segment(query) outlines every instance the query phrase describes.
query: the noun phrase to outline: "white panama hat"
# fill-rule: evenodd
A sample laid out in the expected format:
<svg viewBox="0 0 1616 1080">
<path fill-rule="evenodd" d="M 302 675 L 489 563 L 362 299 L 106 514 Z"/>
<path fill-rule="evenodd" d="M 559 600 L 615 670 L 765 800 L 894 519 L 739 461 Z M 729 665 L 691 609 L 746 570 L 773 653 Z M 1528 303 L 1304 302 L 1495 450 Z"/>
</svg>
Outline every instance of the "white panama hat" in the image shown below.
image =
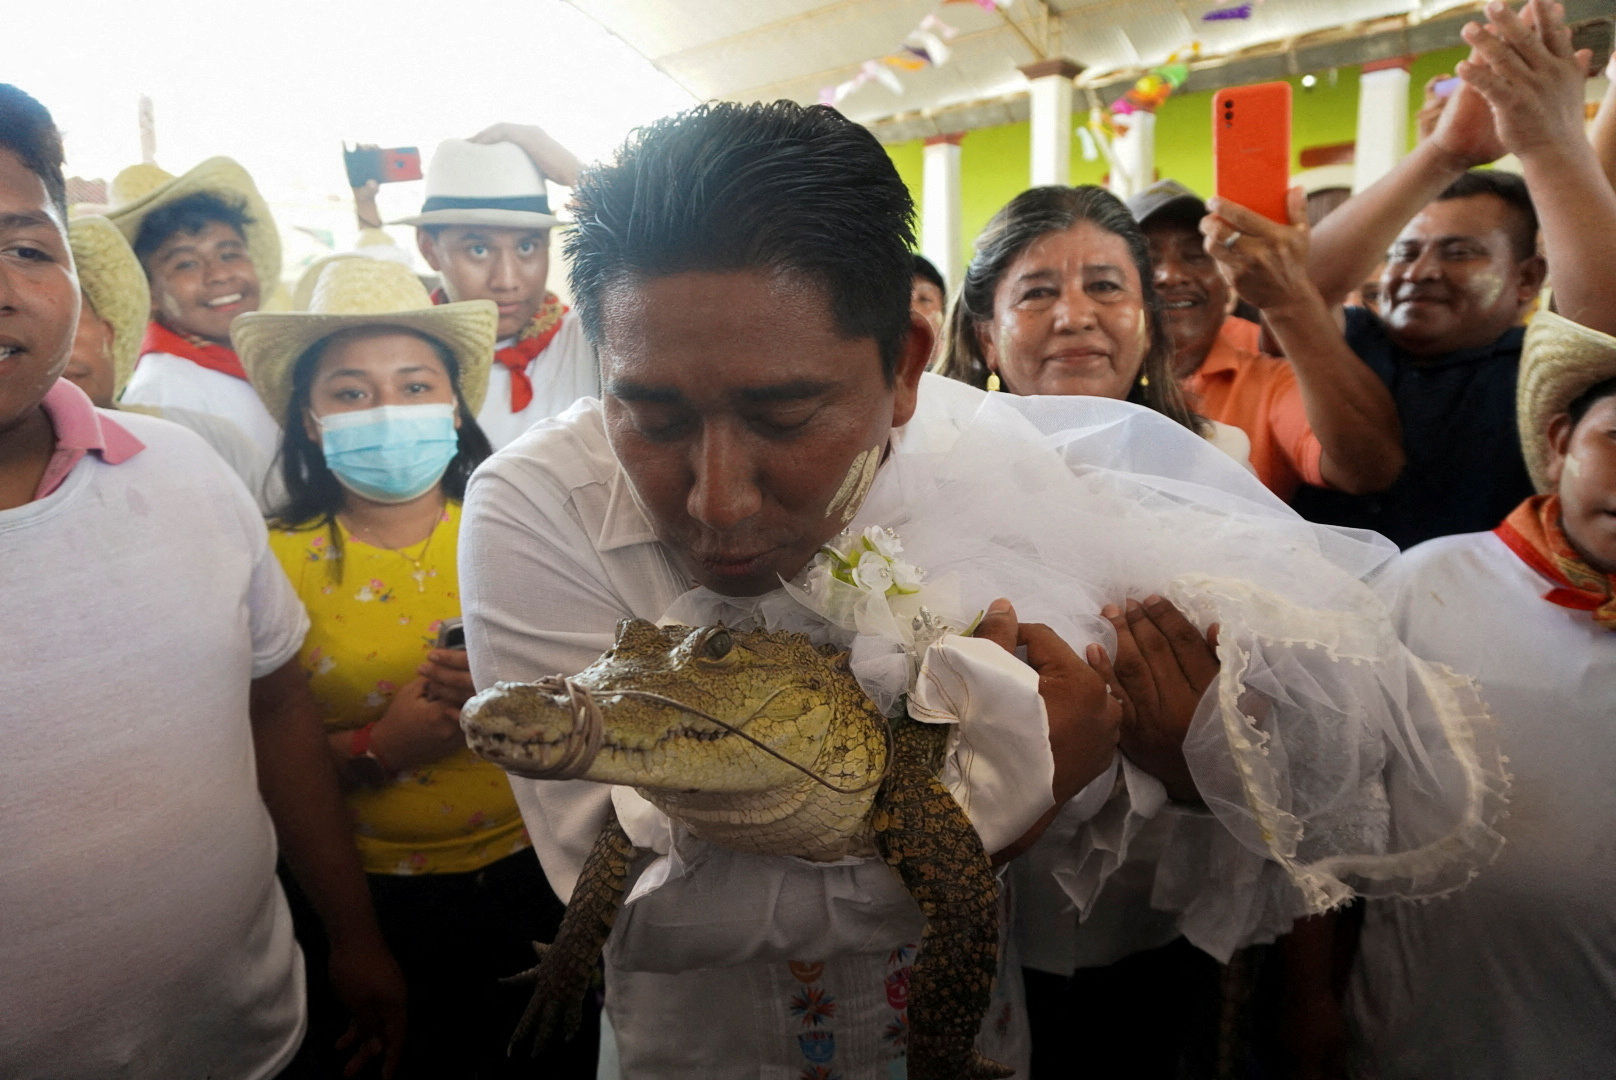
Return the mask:
<svg viewBox="0 0 1616 1080">
<path fill-rule="evenodd" d="M 440 143 L 425 172 L 426 197 L 420 213 L 392 224 L 423 226 L 476 225 L 505 228 L 548 228 L 558 224 L 558 218 L 551 212 L 543 176 L 524 150 L 509 141 L 487 144 L 455 139 Z"/>
</svg>

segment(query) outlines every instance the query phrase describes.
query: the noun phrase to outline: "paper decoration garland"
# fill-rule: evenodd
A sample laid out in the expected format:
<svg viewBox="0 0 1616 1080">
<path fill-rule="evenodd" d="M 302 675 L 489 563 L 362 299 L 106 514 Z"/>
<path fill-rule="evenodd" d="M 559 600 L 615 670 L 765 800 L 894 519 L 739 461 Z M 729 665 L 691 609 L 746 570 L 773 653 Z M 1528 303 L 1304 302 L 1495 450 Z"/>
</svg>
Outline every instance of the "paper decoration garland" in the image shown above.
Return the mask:
<svg viewBox="0 0 1616 1080">
<path fill-rule="evenodd" d="M 904 39 L 896 50 L 881 57 L 863 62 L 853 78 L 836 85 L 821 88 L 819 98 L 821 105 L 834 106 L 854 91 L 870 82 L 878 82 L 894 94 L 902 95 L 903 87 L 896 71 L 912 72 L 946 63 L 952 53 L 947 43 L 956 36 L 957 30 L 945 22 L 934 12 L 926 15 Z M 1013 0 L 964 0 L 977 3 L 988 10 L 1007 5 Z M 945 4 L 962 0 L 944 0 Z"/>
</svg>

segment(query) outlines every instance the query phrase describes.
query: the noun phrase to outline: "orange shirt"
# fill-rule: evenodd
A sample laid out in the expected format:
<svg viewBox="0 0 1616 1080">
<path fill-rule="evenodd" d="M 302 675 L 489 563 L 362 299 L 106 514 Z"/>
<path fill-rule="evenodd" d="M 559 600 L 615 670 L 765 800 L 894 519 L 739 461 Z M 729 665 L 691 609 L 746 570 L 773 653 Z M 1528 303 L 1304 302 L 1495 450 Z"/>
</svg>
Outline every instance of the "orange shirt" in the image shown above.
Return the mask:
<svg viewBox="0 0 1616 1080">
<path fill-rule="evenodd" d="M 1251 463 L 1257 475 L 1277 496 L 1288 501 L 1302 482 L 1325 487 L 1320 471 L 1322 448 L 1308 422 L 1293 369 L 1287 361 L 1255 351 L 1245 343 L 1254 340 L 1255 325 L 1233 316 L 1225 322 L 1216 341 L 1199 368 L 1181 383 L 1193 408 L 1203 416 L 1240 428 L 1251 438 Z"/>
</svg>

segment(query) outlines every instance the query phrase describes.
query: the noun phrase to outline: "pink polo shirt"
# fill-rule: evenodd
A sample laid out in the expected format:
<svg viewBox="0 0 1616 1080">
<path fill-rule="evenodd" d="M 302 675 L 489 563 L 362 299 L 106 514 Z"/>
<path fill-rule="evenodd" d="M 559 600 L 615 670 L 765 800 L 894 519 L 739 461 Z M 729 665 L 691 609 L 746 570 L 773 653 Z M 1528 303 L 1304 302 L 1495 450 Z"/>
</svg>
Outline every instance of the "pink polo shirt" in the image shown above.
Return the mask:
<svg viewBox="0 0 1616 1080">
<path fill-rule="evenodd" d="M 57 489 L 84 456 L 93 450 L 108 464 L 115 465 L 124 462 L 145 448 L 143 444 L 107 414 L 97 409 L 79 387 L 65 378 L 59 378 L 40 402 L 55 432 L 55 448 L 34 495 L 35 500 L 44 498 Z"/>
</svg>

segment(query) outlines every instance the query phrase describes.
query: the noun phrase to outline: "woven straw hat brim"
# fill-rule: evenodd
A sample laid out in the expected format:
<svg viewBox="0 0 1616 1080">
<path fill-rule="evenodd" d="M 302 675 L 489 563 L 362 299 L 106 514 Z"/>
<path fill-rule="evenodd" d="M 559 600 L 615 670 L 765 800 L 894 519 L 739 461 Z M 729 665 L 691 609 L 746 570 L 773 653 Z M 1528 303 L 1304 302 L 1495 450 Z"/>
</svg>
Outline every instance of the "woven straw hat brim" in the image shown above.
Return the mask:
<svg viewBox="0 0 1616 1080">
<path fill-rule="evenodd" d="M 498 322 L 498 307 L 492 300 L 474 300 L 395 312 L 347 315 L 300 312 L 275 313 L 259 312 L 243 314 L 232 323 L 231 338 L 253 386 L 276 421 L 284 422 L 291 397 L 294 368 L 299 358 L 313 345 L 336 332 L 357 327 L 398 327 L 414 330 L 443 343 L 456 358 L 459 369 L 459 387 L 462 400 L 473 415 L 479 412 L 486 396 Z"/>
<path fill-rule="evenodd" d="M 106 215 L 120 230 L 130 245 L 134 244 L 143 222 L 154 211 L 180 198 L 200 192 L 211 192 L 242 201 L 251 221 L 244 230 L 244 239 L 259 280 L 261 295 L 268 297 L 280 281 L 282 256 L 280 239 L 268 206 L 245 169 L 229 157 L 214 157 L 204 161 L 192 169 L 131 202 L 110 209 Z"/>
<path fill-rule="evenodd" d="M 1548 428 L 1553 418 L 1565 412 L 1574 400 L 1593 385 L 1616 377 L 1616 338 L 1591 329 L 1544 309 L 1535 315 L 1525 334 L 1517 386 L 1517 418 L 1523 451 L 1531 478 L 1540 494 L 1554 490 L 1546 473 L 1550 458 Z"/>
<path fill-rule="evenodd" d="M 528 211 L 489 209 L 448 209 L 432 211 L 397 220 L 389 224 L 404 226 L 481 226 L 499 228 L 524 229 L 550 228 L 565 224 L 558 216 Z"/>
<path fill-rule="evenodd" d="M 139 261 L 120 230 L 103 216 L 83 216 L 69 222 L 69 239 L 84 299 L 113 330 L 112 348 L 115 378 L 114 399 L 120 394 L 133 373 L 150 314 L 150 298 L 147 280 Z"/>
</svg>

